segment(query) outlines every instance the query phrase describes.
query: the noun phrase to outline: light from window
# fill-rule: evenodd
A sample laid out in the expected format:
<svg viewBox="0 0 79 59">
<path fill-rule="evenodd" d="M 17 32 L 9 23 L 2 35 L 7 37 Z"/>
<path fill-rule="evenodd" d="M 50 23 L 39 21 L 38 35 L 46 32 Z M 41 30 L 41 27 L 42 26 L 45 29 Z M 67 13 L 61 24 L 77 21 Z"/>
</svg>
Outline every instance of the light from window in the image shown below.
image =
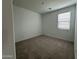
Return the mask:
<svg viewBox="0 0 79 59">
<path fill-rule="evenodd" d="M 65 13 L 59 14 L 58 17 L 58 29 L 60 29 L 69 30 L 70 28 L 70 18 L 71 12 L 67 12 Z"/>
</svg>

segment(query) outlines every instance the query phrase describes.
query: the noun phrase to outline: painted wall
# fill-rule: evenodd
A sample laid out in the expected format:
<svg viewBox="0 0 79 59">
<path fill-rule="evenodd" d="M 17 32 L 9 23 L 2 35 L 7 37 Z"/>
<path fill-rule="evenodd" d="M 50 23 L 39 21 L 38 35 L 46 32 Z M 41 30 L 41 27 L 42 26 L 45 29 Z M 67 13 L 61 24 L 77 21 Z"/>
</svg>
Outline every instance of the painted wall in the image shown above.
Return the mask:
<svg viewBox="0 0 79 59">
<path fill-rule="evenodd" d="M 75 59 L 77 59 L 77 41 L 78 43 L 77 38 L 77 19 L 76 17 L 75 24 L 75 36 L 74 45 L 74 49 Z M 77 11 L 76 13 L 75 17 L 77 15 Z"/>
<path fill-rule="evenodd" d="M 20 7 L 14 6 L 14 21 L 15 35 L 15 40 L 16 42 L 24 40 L 30 38 L 40 35 L 41 35 L 42 31 L 41 33 L 41 15 L 35 12 L 31 11 L 27 9 L 22 8 Z"/>
<path fill-rule="evenodd" d="M 14 52 L 15 48 L 14 37 L 13 31 L 13 27 L 12 16 L 12 0 L 2 0 L 2 6 L 3 4 L 2 8 L 3 6 L 2 11 L 2 59 L 15 59 L 15 50 Z"/>
<path fill-rule="evenodd" d="M 76 10 L 76 6 L 75 5 L 65 8 L 55 11 L 48 13 L 42 15 L 43 20 L 43 24 L 42 22 L 43 26 L 42 29 L 43 27 L 42 31 L 43 29 L 43 34 L 46 35 L 54 37 L 59 38 L 70 41 L 74 41 L 74 35 L 75 27 L 75 23 L 76 15 L 75 17 Z M 57 22 L 58 18 L 57 20 L 58 16 L 57 15 L 64 12 L 68 12 L 69 10 L 71 13 L 71 17 L 70 26 L 70 30 L 69 31 L 65 30 L 61 30 L 57 28 Z"/>
</svg>

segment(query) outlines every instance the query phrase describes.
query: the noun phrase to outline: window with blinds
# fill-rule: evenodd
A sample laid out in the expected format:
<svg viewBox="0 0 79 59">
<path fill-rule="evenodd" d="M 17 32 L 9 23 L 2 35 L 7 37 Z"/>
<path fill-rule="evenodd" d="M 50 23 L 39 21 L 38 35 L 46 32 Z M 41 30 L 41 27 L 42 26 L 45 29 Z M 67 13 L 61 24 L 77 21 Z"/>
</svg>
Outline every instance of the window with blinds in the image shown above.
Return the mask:
<svg viewBox="0 0 79 59">
<path fill-rule="evenodd" d="M 64 13 L 58 14 L 58 29 L 69 30 L 70 28 L 70 20 L 71 12 L 66 12 Z"/>
</svg>

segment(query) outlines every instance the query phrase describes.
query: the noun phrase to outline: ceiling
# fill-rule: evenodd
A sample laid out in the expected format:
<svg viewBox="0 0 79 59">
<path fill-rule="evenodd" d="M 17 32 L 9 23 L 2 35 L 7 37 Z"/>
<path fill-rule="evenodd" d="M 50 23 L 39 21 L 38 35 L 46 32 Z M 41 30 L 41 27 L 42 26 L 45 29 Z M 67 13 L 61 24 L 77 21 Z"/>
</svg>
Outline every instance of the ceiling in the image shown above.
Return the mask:
<svg viewBox="0 0 79 59">
<path fill-rule="evenodd" d="M 44 13 L 56 10 L 62 8 L 73 5 L 74 4 L 76 4 L 76 0 L 15 0 L 13 1 L 14 5 L 19 6 L 23 8 L 25 8 L 31 10 L 35 12 L 42 13 Z"/>
</svg>

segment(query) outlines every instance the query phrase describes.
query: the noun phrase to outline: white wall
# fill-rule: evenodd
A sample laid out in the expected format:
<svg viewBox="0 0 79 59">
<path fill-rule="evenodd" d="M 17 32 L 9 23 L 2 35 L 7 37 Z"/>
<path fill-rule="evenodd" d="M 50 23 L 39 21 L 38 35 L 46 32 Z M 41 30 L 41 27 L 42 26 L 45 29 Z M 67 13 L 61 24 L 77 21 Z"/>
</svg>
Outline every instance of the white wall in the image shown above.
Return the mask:
<svg viewBox="0 0 79 59">
<path fill-rule="evenodd" d="M 24 40 L 30 38 L 37 36 L 42 34 L 41 27 L 41 15 L 35 12 L 31 11 L 27 9 L 22 8 L 17 6 L 14 6 L 14 20 L 15 34 L 15 40 L 16 42 Z"/>
<path fill-rule="evenodd" d="M 14 38 L 13 34 L 14 36 L 13 32 L 13 28 L 12 15 L 12 0 L 2 0 L 3 5 L 2 8 L 3 6 L 2 11 L 3 9 L 2 14 L 2 59 L 15 59 L 15 50 L 14 52 L 15 48 L 14 50 L 15 46 L 14 39 L 12 38 Z"/>
<path fill-rule="evenodd" d="M 73 6 L 72 6 L 65 8 L 55 11 L 48 13 L 42 15 L 43 21 L 42 25 L 43 23 L 43 28 L 42 26 L 43 30 L 43 34 L 46 35 L 54 37 L 59 38 L 70 41 L 74 41 L 74 35 L 75 23 L 76 15 L 75 17 L 76 10 L 74 9 L 76 9 L 75 5 Z M 70 30 L 69 31 L 63 30 L 58 29 L 57 26 L 57 19 L 58 21 L 57 17 L 58 19 L 57 15 L 64 12 L 68 12 L 69 10 L 71 13 L 71 17 L 70 26 Z"/>
<path fill-rule="evenodd" d="M 35 12 L 31 11 L 30 10 L 15 6 L 14 7 L 14 22 L 15 32 L 15 36 L 16 42 L 31 38 L 42 34 L 54 37 L 59 38 L 70 41 L 74 41 L 74 37 L 75 25 L 75 19 L 76 15 L 75 17 L 76 9 L 75 11 L 76 8 L 74 4 L 73 6 L 72 6 L 65 8 L 55 11 L 41 15 Z M 71 17 L 70 30 L 69 31 L 63 30 L 58 29 L 57 26 L 57 15 L 64 12 L 68 12 L 69 10 L 71 13 Z M 41 18 L 42 15 L 42 20 Z"/>
</svg>

